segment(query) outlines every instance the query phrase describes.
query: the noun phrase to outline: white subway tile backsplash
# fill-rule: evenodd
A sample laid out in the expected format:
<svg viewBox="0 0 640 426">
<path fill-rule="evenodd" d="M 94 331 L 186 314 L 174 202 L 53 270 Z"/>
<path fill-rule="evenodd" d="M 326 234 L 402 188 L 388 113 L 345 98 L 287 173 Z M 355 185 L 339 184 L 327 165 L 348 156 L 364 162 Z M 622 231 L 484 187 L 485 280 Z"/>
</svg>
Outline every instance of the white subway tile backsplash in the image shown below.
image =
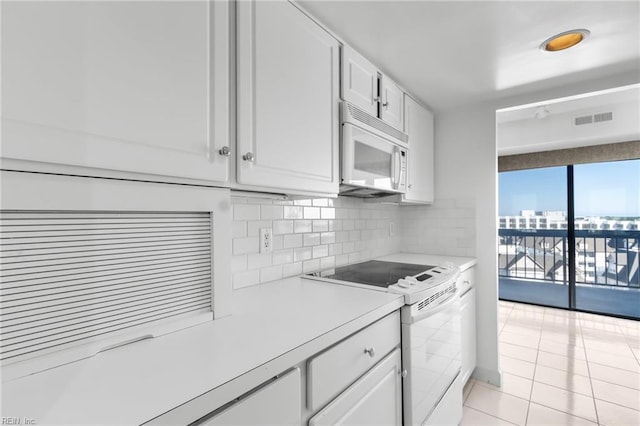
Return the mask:
<svg viewBox="0 0 640 426">
<path fill-rule="evenodd" d="M 270 267 L 264 268 L 260 270 L 260 281 L 261 283 L 275 280 L 283 278 L 283 265 L 277 265 Z"/>
<path fill-rule="evenodd" d="M 284 217 L 288 219 L 302 219 L 303 217 L 303 207 L 299 206 L 285 206 L 284 209 Z"/>
<path fill-rule="evenodd" d="M 319 244 L 320 244 L 320 233 L 308 233 L 303 235 L 303 245 L 306 246 L 315 246 Z"/>
<path fill-rule="evenodd" d="M 335 243 L 336 239 L 335 232 L 324 232 L 320 234 L 321 239 L 320 243 L 323 244 L 331 244 Z"/>
<path fill-rule="evenodd" d="M 262 228 L 272 228 L 273 226 L 271 221 L 258 220 L 256 221 L 248 221 L 247 224 L 247 236 L 250 237 L 254 237 L 259 236 L 259 230 Z"/>
<path fill-rule="evenodd" d="M 261 219 L 264 220 L 283 219 L 283 209 L 287 207 L 285 207 L 278 205 L 261 205 L 260 209 Z"/>
<path fill-rule="evenodd" d="M 294 249 L 294 261 L 302 261 L 311 259 L 312 257 L 313 252 L 311 247 L 305 247 L 303 248 L 298 248 Z"/>
<path fill-rule="evenodd" d="M 326 219 L 334 219 L 335 217 L 335 208 L 330 207 L 326 207 L 321 209 L 321 218 Z"/>
<path fill-rule="evenodd" d="M 283 276 L 286 277 L 290 276 L 294 276 L 302 274 L 302 262 L 294 262 L 292 263 L 288 263 L 283 265 Z"/>
<path fill-rule="evenodd" d="M 256 220 L 260 219 L 260 205 L 250 204 L 233 204 L 233 220 Z"/>
<path fill-rule="evenodd" d="M 312 232 L 312 220 L 308 220 L 304 219 L 306 220 L 298 220 L 294 221 L 294 227 L 293 231 L 296 233 L 303 233 Z"/>
<path fill-rule="evenodd" d="M 259 239 L 256 237 L 243 237 L 241 238 L 237 238 L 233 239 L 233 254 L 235 255 L 239 254 L 254 253 L 258 252 L 259 244 Z"/>
<path fill-rule="evenodd" d="M 324 232 L 329 230 L 329 221 L 327 220 L 314 220 L 312 223 L 312 228 L 313 232 Z"/>
<path fill-rule="evenodd" d="M 320 217 L 320 208 L 318 207 L 304 207 L 304 211 L 303 214 L 305 219 L 319 219 Z"/>
<path fill-rule="evenodd" d="M 315 258 L 319 258 L 328 256 L 329 254 L 327 245 L 320 245 L 318 246 L 314 246 L 312 249 L 312 257 Z"/>
<path fill-rule="evenodd" d="M 303 261 L 303 273 L 307 273 L 317 271 L 321 269 L 320 259 L 314 259 L 312 260 L 307 260 Z"/>
<path fill-rule="evenodd" d="M 340 197 L 335 199 L 283 200 L 261 200 L 242 197 L 232 197 L 234 223 L 232 225 L 233 251 L 232 266 L 234 289 L 308 272 L 340 266 L 396 252 L 400 247 L 405 251 L 432 250 L 432 246 L 441 245 L 443 240 L 466 254 L 475 238 L 475 229 L 471 234 L 467 228 L 475 219 L 469 206 L 449 201 L 460 221 L 457 226 L 444 222 L 434 223 L 432 219 L 452 219 L 445 208 L 402 207 L 365 202 L 359 199 Z M 259 228 L 273 227 L 273 253 L 259 253 Z M 456 230 L 447 240 L 446 232 L 438 232 L 438 226 Z M 396 236 L 389 237 L 389 222 L 396 223 Z M 433 238 L 433 242 L 424 242 L 424 235 Z M 414 225 L 413 232 L 406 229 L 410 223 Z"/>
<path fill-rule="evenodd" d="M 277 220 L 273 222 L 273 234 L 276 235 L 285 234 L 289 234 L 293 233 L 294 229 L 294 221 L 290 220 Z"/>
<path fill-rule="evenodd" d="M 260 270 L 247 270 L 242 272 L 238 272 L 233 275 L 233 289 L 239 289 L 248 286 L 260 283 Z"/>
<path fill-rule="evenodd" d="M 302 247 L 303 245 L 303 234 L 287 234 L 289 235 L 284 235 L 284 240 L 283 247 L 286 248 L 291 248 Z"/>
<path fill-rule="evenodd" d="M 232 224 L 232 238 L 245 237 L 247 236 L 247 222 L 245 221 L 233 221 Z"/>
<path fill-rule="evenodd" d="M 329 257 L 324 257 L 320 259 L 320 266 L 321 270 L 327 269 L 335 267 L 335 257 L 331 256 L 327 256 Z"/>
<path fill-rule="evenodd" d="M 278 250 L 273 252 L 272 261 L 274 265 L 280 264 L 284 264 L 293 262 L 294 259 L 293 254 L 293 249 L 281 249 L 283 250 Z"/>
<path fill-rule="evenodd" d="M 273 265 L 272 264 L 272 253 L 265 253 L 261 254 L 247 254 L 247 265 L 248 269 L 258 269 Z"/>
</svg>

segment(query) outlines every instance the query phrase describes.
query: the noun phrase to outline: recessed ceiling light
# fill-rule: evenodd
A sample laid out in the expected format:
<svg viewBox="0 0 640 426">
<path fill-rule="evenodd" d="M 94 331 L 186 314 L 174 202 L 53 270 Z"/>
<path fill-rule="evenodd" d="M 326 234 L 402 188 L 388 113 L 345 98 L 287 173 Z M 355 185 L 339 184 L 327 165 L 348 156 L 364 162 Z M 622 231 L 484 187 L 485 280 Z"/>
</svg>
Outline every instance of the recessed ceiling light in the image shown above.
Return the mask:
<svg viewBox="0 0 640 426">
<path fill-rule="evenodd" d="M 566 49 L 576 45 L 590 35 L 590 31 L 585 29 L 577 29 L 560 33 L 553 36 L 544 41 L 540 46 L 541 50 L 553 52 L 554 51 L 558 51 Z"/>
</svg>

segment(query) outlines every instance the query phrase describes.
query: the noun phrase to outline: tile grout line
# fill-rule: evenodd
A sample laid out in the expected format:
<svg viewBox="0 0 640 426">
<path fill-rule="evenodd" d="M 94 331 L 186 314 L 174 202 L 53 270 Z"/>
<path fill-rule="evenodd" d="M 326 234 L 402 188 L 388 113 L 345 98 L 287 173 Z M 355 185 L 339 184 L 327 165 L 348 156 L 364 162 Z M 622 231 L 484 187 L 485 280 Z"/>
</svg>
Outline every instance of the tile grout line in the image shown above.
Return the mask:
<svg viewBox="0 0 640 426">
<path fill-rule="evenodd" d="M 596 397 L 595 392 L 593 386 L 593 380 L 591 376 L 589 358 L 587 350 L 585 344 L 584 335 L 582 332 L 582 318 L 579 318 L 580 328 L 581 332 L 581 336 L 583 347 L 585 347 L 585 358 L 587 367 L 587 371 L 589 379 L 589 384 L 591 388 L 592 396 L 592 402 L 594 407 L 594 411 L 596 416 L 596 422 L 599 426 L 601 424 L 600 421 L 596 401 Z"/>
</svg>

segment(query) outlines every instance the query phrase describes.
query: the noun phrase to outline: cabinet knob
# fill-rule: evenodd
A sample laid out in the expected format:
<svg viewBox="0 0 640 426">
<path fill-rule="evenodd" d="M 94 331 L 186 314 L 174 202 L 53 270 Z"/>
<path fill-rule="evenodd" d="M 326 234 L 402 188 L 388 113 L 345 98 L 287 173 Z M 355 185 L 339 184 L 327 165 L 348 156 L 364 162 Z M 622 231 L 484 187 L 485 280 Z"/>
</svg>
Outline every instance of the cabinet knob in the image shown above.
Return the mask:
<svg viewBox="0 0 640 426">
<path fill-rule="evenodd" d="M 245 161 L 251 162 L 253 161 L 255 157 L 254 156 L 251 152 L 248 152 L 242 156 L 242 159 Z"/>
<path fill-rule="evenodd" d="M 369 347 L 371 348 L 366 348 L 364 349 L 364 353 L 368 354 L 370 357 L 374 357 L 375 355 L 375 348 L 373 347 Z"/>
<path fill-rule="evenodd" d="M 410 189 L 412 189 L 412 184 L 409 184 L 408 187 Z"/>
<path fill-rule="evenodd" d="M 218 151 L 221 156 L 229 157 L 231 153 L 231 152 L 228 146 L 224 146 Z"/>
<path fill-rule="evenodd" d="M 389 104 L 388 100 L 387 102 L 385 102 L 381 105 L 386 108 L 386 106 L 387 108 Z"/>
<path fill-rule="evenodd" d="M 375 103 L 379 103 L 381 100 L 380 96 L 376 96 L 373 98 L 373 102 Z"/>
<path fill-rule="evenodd" d="M 406 378 L 408 373 L 406 369 L 403 369 L 399 374 L 402 378 Z"/>
</svg>

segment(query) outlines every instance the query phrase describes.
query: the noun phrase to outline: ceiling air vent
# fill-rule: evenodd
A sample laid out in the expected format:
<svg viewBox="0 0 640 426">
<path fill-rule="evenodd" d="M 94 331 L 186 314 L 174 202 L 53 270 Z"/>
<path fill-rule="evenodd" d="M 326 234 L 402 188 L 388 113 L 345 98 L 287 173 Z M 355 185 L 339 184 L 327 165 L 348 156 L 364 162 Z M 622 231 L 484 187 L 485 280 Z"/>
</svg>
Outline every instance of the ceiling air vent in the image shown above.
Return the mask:
<svg viewBox="0 0 640 426">
<path fill-rule="evenodd" d="M 607 112 L 605 113 L 601 113 L 592 115 L 577 117 L 574 118 L 574 125 L 576 126 L 601 122 L 610 121 L 613 119 L 613 112 Z"/>
<path fill-rule="evenodd" d="M 612 114 L 612 112 L 607 112 L 605 113 L 595 114 L 593 117 L 595 123 L 607 121 L 611 121 L 613 117 Z"/>
<path fill-rule="evenodd" d="M 589 124 L 593 123 L 593 116 L 590 115 L 588 116 L 577 117 L 574 119 L 574 123 L 576 126 L 581 125 Z"/>
</svg>

